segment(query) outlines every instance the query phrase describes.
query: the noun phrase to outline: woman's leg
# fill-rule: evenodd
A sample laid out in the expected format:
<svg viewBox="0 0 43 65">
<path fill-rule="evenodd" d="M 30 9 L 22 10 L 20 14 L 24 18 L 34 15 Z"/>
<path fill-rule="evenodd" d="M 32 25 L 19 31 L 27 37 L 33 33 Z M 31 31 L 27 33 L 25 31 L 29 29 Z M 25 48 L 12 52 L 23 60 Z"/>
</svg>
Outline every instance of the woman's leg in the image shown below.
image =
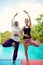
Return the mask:
<svg viewBox="0 0 43 65">
<path fill-rule="evenodd" d="M 17 57 L 18 50 L 19 46 L 19 42 L 15 42 L 15 47 L 13 57 L 13 59 L 14 63 Z"/>
<path fill-rule="evenodd" d="M 24 44 L 25 54 L 27 62 L 30 61 L 28 59 L 28 55 L 27 51 L 28 49 L 28 45 L 29 45 L 27 40 L 24 40 Z"/>
<path fill-rule="evenodd" d="M 28 53 L 27 55 L 28 46 L 26 45 L 24 45 L 25 53 L 26 59 L 28 62 Z M 26 42 L 26 44 L 27 44 L 27 43 Z"/>
<path fill-rule="evenodd" d="M 11 39 L 9 39 L 1 45 L 4 47 L 8 47 L 12 46 L 12 43 L 15 42 Z"/>
<path fill-rule="evenodd" d="M 29 38 L 28 41 L 30 44 L 31 45 L 38 47 L 39 45 L 39 43 L 35 41 L 31 38 Z"/>
</svg>

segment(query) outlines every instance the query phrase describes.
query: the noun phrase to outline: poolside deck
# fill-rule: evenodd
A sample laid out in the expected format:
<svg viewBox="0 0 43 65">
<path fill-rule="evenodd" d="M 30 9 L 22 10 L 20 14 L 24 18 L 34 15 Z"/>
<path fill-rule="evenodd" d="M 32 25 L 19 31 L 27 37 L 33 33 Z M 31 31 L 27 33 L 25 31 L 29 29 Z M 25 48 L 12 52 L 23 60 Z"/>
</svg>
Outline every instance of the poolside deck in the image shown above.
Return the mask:
<svg viewBox="0 0 43 65">
<path fill-rule="evenodd" d="M 19 60 L 16 60 L 15 64 L 12 64 L 12 60 L 0 60 L 0 65 L 27 65 L 26 62 L 26 60 L 21 60 L 23 61 Z M 30 60 L 30 65 L 43 65 L 43 60 Z"/>
</svg>

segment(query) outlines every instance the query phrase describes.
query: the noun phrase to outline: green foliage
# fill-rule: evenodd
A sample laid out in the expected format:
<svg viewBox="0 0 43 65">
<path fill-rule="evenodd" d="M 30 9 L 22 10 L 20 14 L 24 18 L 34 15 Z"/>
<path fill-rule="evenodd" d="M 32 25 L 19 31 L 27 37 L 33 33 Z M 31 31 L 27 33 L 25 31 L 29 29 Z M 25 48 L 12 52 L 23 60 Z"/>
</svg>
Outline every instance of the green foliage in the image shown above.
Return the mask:
<svg viewBox="0 0 43 65">
<path fill-rule="evenodd" d="M 37 39 L 41 41 L 42 43 L 43 41 L 43 14 L 42 14 L 36 19 L 38 22 L 38 24 L 33 26 L 31 31 L 31 35 L 33 39 Z"/>
<path fill-rule="evenodd" d="M 3 33 L 1 33 L 1 43 L 5 42 L 9 37 L 10 39 L 10 37 L 12 33 L 8 31 L 7 31 Z"/>
<path fill-rule="evenodd" d="M 22 45 L 23 41 L 23 36 L 20 36 L 20 42 Z"/>
<path fill-rule="evenodd" d="M 38 18 L 36 18 L 36 20 L 38 23 L 43 22 L 43 14 L 40 14 Z"/>
</svg>

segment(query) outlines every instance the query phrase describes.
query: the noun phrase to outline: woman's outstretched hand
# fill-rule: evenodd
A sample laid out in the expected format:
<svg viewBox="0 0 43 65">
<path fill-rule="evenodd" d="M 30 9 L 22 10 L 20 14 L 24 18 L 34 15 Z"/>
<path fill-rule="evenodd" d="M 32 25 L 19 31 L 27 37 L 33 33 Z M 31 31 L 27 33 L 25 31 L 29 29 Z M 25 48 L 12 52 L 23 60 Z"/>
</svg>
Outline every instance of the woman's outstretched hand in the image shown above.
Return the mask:
<svg viewBox="0 0 43 65">
<path fill-rule="evenodd" d="M 18 14 L 17 12 L 14 16 L 14 17 L 18 15 Z"/>
<path fill-rule="evenodd" d="M 27 11 L 23 10 L 26 14 L 29 14 Z"/>
<path fill-rule="evenodd" d="M 25 10 L 22 10 L 26 13 L 29 13 Z"/>
<path fill-rule="evenodd" d="M 24 35 L 25 37 L 29 37 L 29 35 L 25 34 Z"/>
<path fill-rule="evenodd" d="M 14 36 L 20 36 L 18 34 L 14 34 Z"/>
<path fill-rule="evenodd" d="M 25 10 L 23 10 L 25 14 L 26 13 L 27 14 L 29 18 L 30 18 L 30 17 L 29 13 Z"/>
</svg>

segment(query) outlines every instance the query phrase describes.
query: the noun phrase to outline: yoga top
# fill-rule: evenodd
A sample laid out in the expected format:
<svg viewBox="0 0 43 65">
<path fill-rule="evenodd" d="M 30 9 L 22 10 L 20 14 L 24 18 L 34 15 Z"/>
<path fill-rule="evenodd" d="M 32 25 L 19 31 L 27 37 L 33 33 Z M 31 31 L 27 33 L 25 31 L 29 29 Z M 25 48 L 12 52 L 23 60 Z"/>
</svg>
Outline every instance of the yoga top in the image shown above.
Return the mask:
<svg viewBox="0 0 43 65">
<path fill-rule="evenodd" d="M 20 42 L 20 29 L 19 27 L 13 26 L 12 30 L 12 34 L 11 39 L 13 39 L 15 41 Z M 14 34 L 18 34 L 19 36 L 14 36 Z"/>
<path fill-rule="evenodd" d="M 12 34 L 11 39 L 13 39 L 15 41 L 20 42 L 20 28 L 19 26 L 15 26 L 13 25 L 14 23 L 13 24 L 14 17 L 11 22 L 12 28 Z M 14 34 L 18 34 L 19 36 L 14 36 Z"/>
<path fill-rule="evenodd" d="M 30 26 L 27 28 L 26 29 L 24 25 L 24 34 L 30 35 L 28 36 L 30 37 L 25 37 L 24 35 L 23 39 L 26 39 L 31 38 L 30 31 L 31 33 L 31 29 Z"/>
</svg>

